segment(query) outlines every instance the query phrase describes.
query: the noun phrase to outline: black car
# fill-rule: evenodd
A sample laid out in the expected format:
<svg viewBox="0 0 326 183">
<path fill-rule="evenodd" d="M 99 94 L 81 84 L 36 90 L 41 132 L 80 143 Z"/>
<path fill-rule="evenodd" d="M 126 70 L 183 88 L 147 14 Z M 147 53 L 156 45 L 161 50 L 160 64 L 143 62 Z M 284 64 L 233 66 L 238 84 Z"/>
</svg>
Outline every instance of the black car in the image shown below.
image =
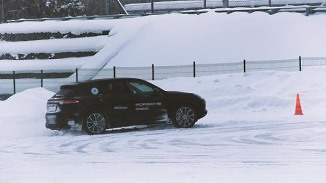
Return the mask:
<svg viewBox="0 0 326 183">
<path fill-rule="evenodd" d="M 205 100 L 196 94 L 171 91 L 166 91 L 144 80 L 132 78 L 121 78 L 117 79 L 104 79 L 87 81 L 74 83 L 60 86 L 60 91 L 47 101 L 46 127 L 53 130 L 68 129 L 72 126 L 79 124 L 84 132 L 91 134 L 102 134 L 106 129 L 120 127 L 138 125 L 146 125 L 164 123 L 171 121 L 174 126 L 180 128 L 188 128 L 193 126 L 197 120 L 205 116 L 207 113 Z"/>
</svg>

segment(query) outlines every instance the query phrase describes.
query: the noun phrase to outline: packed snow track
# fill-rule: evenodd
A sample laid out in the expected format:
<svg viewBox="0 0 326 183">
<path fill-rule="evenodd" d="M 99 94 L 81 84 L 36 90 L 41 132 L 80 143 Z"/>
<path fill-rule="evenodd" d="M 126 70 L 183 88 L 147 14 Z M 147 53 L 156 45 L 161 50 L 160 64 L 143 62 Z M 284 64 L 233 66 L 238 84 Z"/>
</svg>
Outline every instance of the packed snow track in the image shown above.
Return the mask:
<svg viewBox="0 0 326 183">
<path fill-rule="evenodd" d="M 174 179 L 192 182 L 192 178 L 196 180 L 213 177 L 240 182 L 244 178 L 250 181 L 262 181 L 264 177 L 270 177 L 266 182 L 274 182 L 276 178 L 296 180 L 297 176 L 310 179 L 311 175 L 316 174 L 314 181 L 325 180 L 322 172 L 326 167 L 326 149 L 322 147 L 320 139 L 326 139 L 326 131 L 318 128 L 326 124 L 321 122 L 290 123 L 278 122 L 262 122 L 258 123 L 228 121 L 217 125 L 209 124 L 198 124 L 192 129 L 177 129 L 170 125 L 109 131 L 103 135 L 90 136 L 72 132 L 52 132 L 47 136 L 21 139 L 13 141 L 8 141 L 1 143 L 1 182 L 10 182 L 14 178 L 9 176 L 12 171 L 16 172 L 15 179 L 19 182 L 31 182 L 36 179 L 48 182 L 54 182 L 59 181 L 68 182 L 79 177 L 80 173 L 85 174 L 92 174 L 104 181 L 106 177 L 114 177 L 116 182 L 124 182 L 141 173 L 145 175 L 138 177 L 143 181 L 149 181 L 166 182 L 172 179 L 169 175 L 179 175 Z M 155 180 L 155 174 L 163 174 L 159 180 Z M 237 178 L 227 176 L 231 171 Z M 93 176 L 86 176 L 85 180 L 91 180 Z M 141 166 L 144 172 L 137 171 Z M 314 169 L 307 169 L 307 167 L 319 167 Z"/>
</svg>

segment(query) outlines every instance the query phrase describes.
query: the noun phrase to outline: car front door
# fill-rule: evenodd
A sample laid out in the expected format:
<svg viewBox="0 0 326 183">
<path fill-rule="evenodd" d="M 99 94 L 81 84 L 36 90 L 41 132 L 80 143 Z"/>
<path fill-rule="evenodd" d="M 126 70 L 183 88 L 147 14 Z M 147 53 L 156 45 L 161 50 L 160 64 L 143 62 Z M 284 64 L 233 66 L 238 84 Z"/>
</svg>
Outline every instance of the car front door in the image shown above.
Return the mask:
<svg viewBox="0 0 326 183">
<path fill-rule="evenodd" d="M 131 92 L 134 99 L 134 125 L 159 123 L 167 120 L 167 115 L 166 104 L 164 98 L 164 94 L 163 90 L 147 82 L 140 80 L 128 80 L 127 85 Z"/>
</svg>

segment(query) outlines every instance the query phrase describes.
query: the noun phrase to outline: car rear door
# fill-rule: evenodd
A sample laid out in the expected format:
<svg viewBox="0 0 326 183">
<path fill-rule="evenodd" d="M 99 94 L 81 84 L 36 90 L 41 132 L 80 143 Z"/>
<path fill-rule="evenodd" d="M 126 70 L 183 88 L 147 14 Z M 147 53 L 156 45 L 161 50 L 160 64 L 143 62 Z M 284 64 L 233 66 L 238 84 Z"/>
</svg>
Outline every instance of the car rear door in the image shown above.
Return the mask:
<svg viewBox="0 0 326 183">
<path fill-rule="evenodd" d="M 125 84 L 122 80 L 113 80 L 111 81 L 106 83 L 107 87 L 106 87 L 108 91 L 102 97 L 104 101 L 105 105 L 107 109 L 111 125 L 114 127 L 116 127 L 132 125 L 132 119 L 131 117 L 134 110 L 134 100 L 129 90 Z"/>
</svg>

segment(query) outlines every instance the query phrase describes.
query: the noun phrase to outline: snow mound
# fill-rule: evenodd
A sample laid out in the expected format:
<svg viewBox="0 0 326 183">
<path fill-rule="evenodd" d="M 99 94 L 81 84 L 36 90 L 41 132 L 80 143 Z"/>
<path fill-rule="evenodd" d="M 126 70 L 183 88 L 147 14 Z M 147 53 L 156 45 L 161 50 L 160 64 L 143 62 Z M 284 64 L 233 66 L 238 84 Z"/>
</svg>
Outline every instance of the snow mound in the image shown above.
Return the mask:
<svg viewBox="0 0 326 183">
<path fill-rule="evenodd" d="M 16 94 L 6 100 L 7 101 L 1 102 L 5 105 L 3 105 L 2 106 L 0 102 L 1 111 L 6 111 L 4 115 L 22 114 L 26 116 L 32 116 L 36 115 L 41 114 L 43 115 L 46 111 L 46 103 L 48 99 L 52 97 L 54 93 L 43 88 L 32 88 L 34 89 L 29 89 L 22 92 Z M 7 110 L 9 109 L 15 109 L 13 110 Z"/>
<path fill-rule="evenodd" d="M 5 139 L 22 138 L 38 136 L 47 135 L 53 133 L 45 128 L 45 120 L 44 116 L 46 112 L 46 103 L 48 99 L 52 97 L 54 93 L 47 90 L 43 88 L 35 88 L 33 89 L 29 89 L 25 91 L 16 94 L 11 97 L 5 101 L 0 101 L 0 109 L 1 113 L 0 124 L 2 127 L 0 130 L 0 138 Z"/>
</svg>

